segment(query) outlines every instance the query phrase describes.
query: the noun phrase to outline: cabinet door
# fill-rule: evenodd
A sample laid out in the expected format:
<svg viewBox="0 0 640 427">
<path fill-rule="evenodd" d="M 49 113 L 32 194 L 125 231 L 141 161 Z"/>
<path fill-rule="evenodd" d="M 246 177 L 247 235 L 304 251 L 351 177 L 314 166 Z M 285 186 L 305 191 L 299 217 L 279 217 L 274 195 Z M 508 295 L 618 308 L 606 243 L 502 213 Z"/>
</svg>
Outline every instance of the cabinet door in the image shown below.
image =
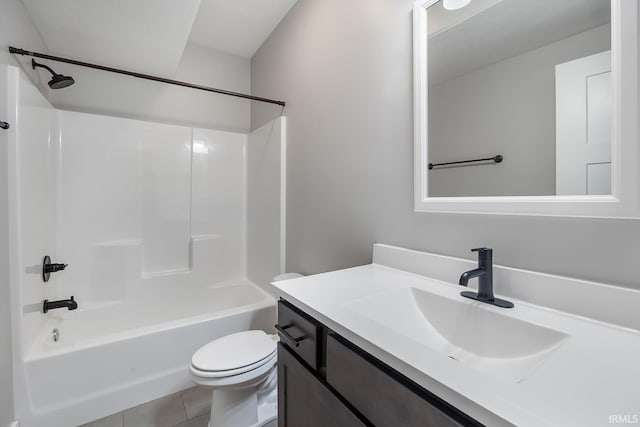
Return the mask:
<svg viewBox="0 0 640 427">
<path fill-rule="evenodd" d="M 325 385 L 297 360 L 283 344 L 278 344 L 278 427 L 357 427 L 365 425 L 336 397 L 327 389 Z"/>
<path fill-rule="evenodd" d="M 419 390 L 418 387 L 402 380 L 401 376 L 371 357 L 363 357 L 364 352 L 357 353 L 353 344 L 349 344 L 344 340 L 330 334 L 327 339 L 327 383 L 332 387 L 370 422 L 377 426 L 384 427 L 446 427 L 479 426 L 480 424 L 425 390 Z"/>
</svg>

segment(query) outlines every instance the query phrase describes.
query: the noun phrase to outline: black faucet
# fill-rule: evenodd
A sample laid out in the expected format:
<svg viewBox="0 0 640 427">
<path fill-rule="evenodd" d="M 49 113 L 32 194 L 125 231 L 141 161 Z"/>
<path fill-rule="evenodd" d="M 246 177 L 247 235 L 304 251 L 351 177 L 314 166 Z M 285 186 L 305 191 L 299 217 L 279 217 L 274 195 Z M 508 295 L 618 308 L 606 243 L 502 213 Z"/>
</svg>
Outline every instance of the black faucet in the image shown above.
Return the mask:
<svg viewBox="0 0 640 427">
<path fill-rule="evenodd" d="M 65 307 L 69 310 L 73 310 L 77 309 L 78 305 L 76 301 L 74 300 L 74 296 L 71 296 L 70 299 L 54 301 L 44 300 L 43 305 L 43 313 L 47 313 L 50 309 L 66 308 Z"/>
<path fill-rule="evenodd" d="M 492 249 L 483 247 L 472 249 L 472 252 L 478 252 L 478 268 L 463 273 L 459 280 L 459 284 L 466 287 L 470 278 L 478 277 L 478 293 L 467 291 L 460 292 L 462 296 L 490 304 L 505 308 L 510 308 L 514 307 L 514 303 L 493 297 L 493 278 L 492 255 Z"/>
<path fill-rule="evenodd" d="M 52 273 L 56 272 L 65 270 L 68 264 L 56 263 L 52 263 L 50 258 L 47 254 L 43 259 L 42 270 L 42 279 L 45 283 L 49 281 L 51 272 Z"/>
</svg>

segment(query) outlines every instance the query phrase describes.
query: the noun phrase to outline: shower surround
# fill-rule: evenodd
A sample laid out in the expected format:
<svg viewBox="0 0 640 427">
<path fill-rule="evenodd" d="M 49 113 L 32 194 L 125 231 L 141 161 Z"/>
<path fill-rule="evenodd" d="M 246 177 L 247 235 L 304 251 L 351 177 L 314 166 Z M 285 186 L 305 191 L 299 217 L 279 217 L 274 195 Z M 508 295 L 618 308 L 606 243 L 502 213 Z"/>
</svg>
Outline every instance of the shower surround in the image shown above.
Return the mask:
<svg viewBox="0 0 640 427">
<path fill-rule="evenodd" d="M 66 426 L 80 424 L 188 387 L 188 364 L 193 351 L 208 341 L 233 332 L 252 328 L 271 329 L 275 318 L 273 298 L 259 287 L 283 270 L 284 140 L 284 118 L 280 118 L 249 135 L 56 110 L 15 67 L 5 67 L 0 72 L 14 126 L 9 141 L 11 284 L 15 410 L 22 426 Z M 73 295 L 79 306 L 76 311 L 56 310 L 42 314 L 42 300 L 66 299 Z M 53 273 L 46 285 L 39 276 L 44 255 L 50 255 L 53 262 L 70 264 L 64 271 Z M 266 198 L 261 189 L 266 185 L 273 190 Z"/>
</svg>

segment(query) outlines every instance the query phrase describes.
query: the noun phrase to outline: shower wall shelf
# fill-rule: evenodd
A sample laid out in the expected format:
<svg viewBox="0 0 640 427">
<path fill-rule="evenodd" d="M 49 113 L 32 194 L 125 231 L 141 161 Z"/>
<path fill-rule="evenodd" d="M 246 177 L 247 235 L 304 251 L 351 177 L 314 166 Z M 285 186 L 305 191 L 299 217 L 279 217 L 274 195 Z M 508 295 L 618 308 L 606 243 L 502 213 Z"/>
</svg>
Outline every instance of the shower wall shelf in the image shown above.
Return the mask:
<svg viewBox="0 0 640 427">
<path fill-rule="evenodd" d="M 477 159 L 457 161 L 440 163 L 429 163 L 428 168 L 429 170 L 433 169 L 437 167 L 447 166 L 460 165 L 469 166 L 474 164 L 472 163 L 492 161 L 496 163 L 501 163 L 504 159 L 503 155 L 498 154 L 498 155 L 492 157 Z"/>
<path fill-rule="evenodd" d="M 9 52 L 13 54 L 23 55 L 71 64 L 73 65 L 105 71 L 158 82 L 221 94 L 231 96 L 247 99 L 254 101 L 276 104 L 285 107 L 286 103 L 283 101 L 274 100 L 236 92 L 175 80 L 116 68 L 99 65 L 75 60 L 46 54 L 30 51 L 14 47 L 9 45 Z"/>
</svg>

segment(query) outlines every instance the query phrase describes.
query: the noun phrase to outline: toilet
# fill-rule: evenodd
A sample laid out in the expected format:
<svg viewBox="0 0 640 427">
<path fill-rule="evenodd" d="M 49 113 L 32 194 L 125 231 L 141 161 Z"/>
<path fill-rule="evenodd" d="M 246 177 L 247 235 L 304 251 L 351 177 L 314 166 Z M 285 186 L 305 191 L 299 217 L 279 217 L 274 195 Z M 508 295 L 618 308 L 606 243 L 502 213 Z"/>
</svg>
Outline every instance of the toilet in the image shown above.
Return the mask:
<svg viewBox="0 0 640 427">
<path fill-rule="evenodd" d="M 190 377 L 194 383 L 212 388 L 211 416 L 208 427 L 277 427 L 277 335 L 270 335 L 260 330 L 249 330 L 228 335 L 215 340 L 205 345 L 194 353 L 190 366 Z M 301 277 L 299 273 L 285 273 L 275 277 L 272 281 L 277 281 Z"/>
<path fill-rule="evenodd" d="M 276 425 L 277 409 L 277 357 L 276 347 L 277 337 L 258 330 L 251 330 L 231 334 L 210 342 L 195 352 L 190 365 L 190 376 L 193 383 L 213 388 L 209 427 L 269 427 Z"/>
</svg>

